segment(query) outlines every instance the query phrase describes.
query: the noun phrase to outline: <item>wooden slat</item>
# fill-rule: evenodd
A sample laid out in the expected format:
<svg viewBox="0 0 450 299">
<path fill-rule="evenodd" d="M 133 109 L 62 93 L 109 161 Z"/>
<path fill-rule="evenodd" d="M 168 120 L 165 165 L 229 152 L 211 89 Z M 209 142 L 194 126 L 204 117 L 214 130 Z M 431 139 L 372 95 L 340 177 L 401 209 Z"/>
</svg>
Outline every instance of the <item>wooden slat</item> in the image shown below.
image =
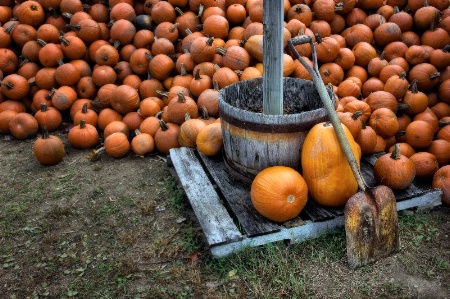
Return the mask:
<svg viewBox="0 0 450 299">
<path fill-rule="evenodd" d="M 275 232 L 280 230 L 280 226 L 268 220 L 259 214 L 252 205 L 250 197 L 250 189 L 248 185 L 245 185 L 234 179 L 229 175 L 225 167 L 221 156 L 209 157 L 199 153 L 199 157 L 205 165 L 215 183 L 221 192 L 229 207 L 233 212 L 239 222 L 239 225 L 248 236 L 252 236 L 265 234 Z"/>
<path fill-rule="evenodd" d="M 192 149 L 185 147 L 176 149 L 170 149 L 170 158 L 179 180 L 183 188 L 195 214 L 204 232 L 207 242 L 210 246 L 238 240 L 243 237 L 227 211 L 220 201 L 219 197 L 211 183 L 203 168 Z"/>
</svg>

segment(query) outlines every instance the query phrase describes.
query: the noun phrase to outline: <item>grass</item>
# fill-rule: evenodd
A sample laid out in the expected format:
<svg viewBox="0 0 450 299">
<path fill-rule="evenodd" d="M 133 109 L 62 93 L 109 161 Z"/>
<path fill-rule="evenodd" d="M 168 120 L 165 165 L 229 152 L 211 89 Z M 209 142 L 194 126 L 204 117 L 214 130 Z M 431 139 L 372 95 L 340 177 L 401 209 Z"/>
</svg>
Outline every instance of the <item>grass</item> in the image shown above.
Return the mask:
<svg viewBox="0 0 450 299">
<path fill-rule="evenodd" d="M 426 287 L 437 294 L 450 294 L 450 251 L 448 245 L 449 223 L 449 208 L 437 212 L 399 213 L 402 252 L 373 264 L 351 271 L 346 264 L 346 242 L 344 229 L 339 229 L 315 239 L 296 244 L 274 243 L 254 248 L 247 248 L 228 257 L 217 259 L 211 257 L 198 224 L 192 217 L 189 206 L 182 192 L 178 190 L 176 181 L 165 170 L 156 174 L 149 162 L 130 159 L 125 163 L 135 163 L 126 174 L 115 176 L 121 181 L 108 180 L 108 174 L 116 171 L 106 164 L 63 165 L 52 168 L 39 168 L 35 179 L 30 174 L 36 165 L 27 165 L 25 170 L 10 171 L 0 188 L 0 292 L 4 298 L 233 298 L 426 298 L 427 293 L 419 293 L 413 286 Z"/>
</svg>

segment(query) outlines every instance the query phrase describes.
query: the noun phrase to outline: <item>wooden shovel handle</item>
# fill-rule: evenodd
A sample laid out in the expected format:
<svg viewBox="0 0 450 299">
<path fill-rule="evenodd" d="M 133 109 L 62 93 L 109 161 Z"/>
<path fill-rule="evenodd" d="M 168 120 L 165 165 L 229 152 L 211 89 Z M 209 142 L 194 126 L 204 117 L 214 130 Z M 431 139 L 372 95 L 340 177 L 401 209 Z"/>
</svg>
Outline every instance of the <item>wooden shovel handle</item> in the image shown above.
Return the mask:
<svg viewBox="0 0 450 299">
<path fill-rule="evenodd" d="M 316 49 L 311 37 L 306 35 L 302 35 L 288 40 L 288 45 L 294 55 L 308 71 L 312 77 L 315 86 L 324 105 L 337 136 L 340 145 L 344 153 L 354 175 L 359 187 L 361 191 L 366 191 L 366 185 L 360 171 L 355 157 L 346 136 L 343 128 L 335 110 L 335 108 L 321 77 L 318 68 Z M 295 48 L 295 45 L 303 44 L 309 42 L 311 47 L 312 52 L 313 68 L 301 57 Z"/>
</svg>

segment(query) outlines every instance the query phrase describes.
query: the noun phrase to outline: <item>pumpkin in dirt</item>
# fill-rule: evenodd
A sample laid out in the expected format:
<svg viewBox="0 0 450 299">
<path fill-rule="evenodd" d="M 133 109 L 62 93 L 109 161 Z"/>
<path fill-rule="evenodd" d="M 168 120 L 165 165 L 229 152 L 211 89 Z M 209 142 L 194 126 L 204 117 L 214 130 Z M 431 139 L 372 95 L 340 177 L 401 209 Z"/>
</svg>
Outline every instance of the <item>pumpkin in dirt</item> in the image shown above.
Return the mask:
<svg viewBox="0 0 450 299">
<path fill-rule="evenodd" d="M 64 145 L 62 141 L 59 137 L 53 135 L 49 135 L 47 129 L 44 127 L 42 130 L 42 136 L 37 139 L 33 145 L 33 152 L 37 161 L 43 165 L 53 165 L 57 164 L 63 160 L 65 153 Z"/>
<path fill-rule="evenodd" d="M 252 204 L 259 213 L 269 219 L 278 222 L 283 222 L 294 218 L 302 211 L 306 204 L 308 197 L 308 187 L 303 177 L 297 171 L 292 168 L 284 166 L 272 166 L 261 171 L 254 179 L 252 183 L 250 192 Z"/>
<path fill-rule="evenodd" d="M 340 146 L 335 132 L 330 122 L 322 122 L 314 126 L 308 133 L 302 146 L 301 161 L 303 176 L 308 186 L 309 193 L 318 203 L 324 206 L 337 207 L 345 205 L 348 199 L 357 192 L 358 186 L 355 178 Z M 359 164 L 360 158 L 359 149 L 350 132 L 344 125 L 342 125 L 351 148 Z"/>
</svg>

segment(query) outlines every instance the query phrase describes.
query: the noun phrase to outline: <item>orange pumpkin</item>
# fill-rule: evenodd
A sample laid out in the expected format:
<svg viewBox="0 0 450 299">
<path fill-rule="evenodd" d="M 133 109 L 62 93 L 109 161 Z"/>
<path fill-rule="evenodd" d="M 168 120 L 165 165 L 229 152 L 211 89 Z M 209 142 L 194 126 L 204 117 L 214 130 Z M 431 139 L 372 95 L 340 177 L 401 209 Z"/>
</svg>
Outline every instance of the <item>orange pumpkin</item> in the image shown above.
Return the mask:
<svg viewBox="0 0 450 299">
<path fill-rule="evenodd" d="M 438 169 L 438 170 L 434 175 L 432 181 L 432 187 L 435 188 L 439 188 L 441 189 L 443 193 L 441 197 L 441 200 L 444 205 L 450 206 L 450 165 L 446 165 L 442 167 Z"/>
<path fill-rule="evenodd" d="M 269 219 L 278 222 L 286 221 L 294 218 L 302 211 L 306 204 L 308 197 L 308 187 L 303 177 L 295 170 L 289 167 L 281 166 L 273 166 L 260 171 L 252 183 L 250 192 L 252 203 L 255 208 L 260 214 Z"/>
<path fill-rule="evenodd" d="M 64 157 L 65 153 L 64 145 L 61 139 L 57 136 L 49 135 L 47 130 L 44 127 L 41 138 L 38 138 L 33 145 L 33 152 L 37 161 L 43 165 L 54 165 L 62 161 Z"/>
<path fill-rule="evenodd" d="M 208 156 L 212 156 L 217 154 L 221 151 L 223 144 L 222 128 L 220 123 L 219 122 L 215 123 L 212 123 L 204 127 L 199 131 L 196 139 L 197 149 L 202 153 Z"/>
<path fill-rule="evenodd" d="M 336 134 L 332 125 L 326 121 L 315 125 L 308 133 L 302 146 L 301 161 L 303 176 L 308 186 L 309 194 L 320 204 L 325 206 L 336 207 L 345 205 L 348 199 L 357 192 L 358 186 L 352 171 L 339 144 Z M 342 125 L 351 148 L 359 165 L 360 156 L 358 147 L 349 130 L 343 125 Z"/>
</svg>

